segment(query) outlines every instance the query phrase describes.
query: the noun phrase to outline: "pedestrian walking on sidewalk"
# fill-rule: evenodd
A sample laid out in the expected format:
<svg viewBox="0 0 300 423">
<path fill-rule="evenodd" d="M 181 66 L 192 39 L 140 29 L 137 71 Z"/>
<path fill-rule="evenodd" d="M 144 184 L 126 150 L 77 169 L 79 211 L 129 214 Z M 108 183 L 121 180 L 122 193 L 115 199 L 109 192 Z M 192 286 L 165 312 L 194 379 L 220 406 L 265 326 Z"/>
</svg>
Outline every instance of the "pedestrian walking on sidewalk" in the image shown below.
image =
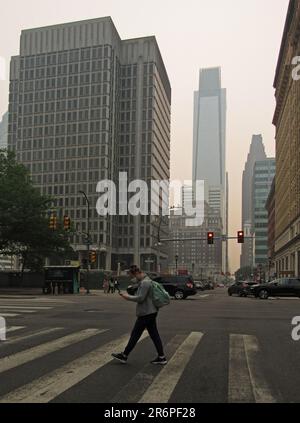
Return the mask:
<svg viewBox="0 0 300 423">
<path fill-rule="evenodd" d="M 108 293 L 109 285 L 107 278 L 105 277 L 103 281 L 103 287 L 104 293 Z"/>
<path fill-rule="evenodd" d="M 113 295 L 114 291 L 114 280 L 112 276 L 109 281 L 109 286 L 108 293 L 112 293 Z"/>
<path fill-rule="evenodd" d="M 118 280 L 116 278 L 114 281 L 114 288 L 115 292 L 117 290 L 119 293 L 120 295 L 120 285 Z"/>
<path fill-rule="evenodd" d="M 134 296 L 122 293 L 119 295 L 125 299 L 125 300 L 135 302 L 137 303 L 136 310 L 137 319 L 127 346 L 122 353 L 115 353 L 111 355 L 119 361 L 125 364 L 127 361 L 129 355 L 136 345 L 146 328 L 154 344 L 158 354 L 157 358 L 150 363 L 157 365 L 166 365 L 167 361 L 165 356 L 161 339 L 157 327 L 156 321 L 158 313 L 158 308 L 154 305 L 152 295 L 152 280 L 135 265 L 130 267 L 129 274 L 131 277 L 135 278 L 138 283 L 138 288 L 137 292 Z"/>
</svg>

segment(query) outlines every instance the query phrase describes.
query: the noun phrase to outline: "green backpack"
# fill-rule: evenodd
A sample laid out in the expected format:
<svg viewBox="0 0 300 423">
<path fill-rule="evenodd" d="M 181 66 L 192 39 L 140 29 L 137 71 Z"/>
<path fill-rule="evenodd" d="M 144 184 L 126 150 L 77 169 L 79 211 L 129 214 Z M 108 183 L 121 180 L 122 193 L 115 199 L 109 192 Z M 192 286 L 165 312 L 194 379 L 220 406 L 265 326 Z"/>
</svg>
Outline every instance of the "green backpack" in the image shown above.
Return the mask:
<svg viewBox="0 0 300 423">
<path fill-rule="evenodd" d="M 169 295 L 166 291 L 161 284 L 154 281 L 152 281 L 152 297 L 153 303 L 158 309 L 170 304 L 170 297 Z"/>
</svg>

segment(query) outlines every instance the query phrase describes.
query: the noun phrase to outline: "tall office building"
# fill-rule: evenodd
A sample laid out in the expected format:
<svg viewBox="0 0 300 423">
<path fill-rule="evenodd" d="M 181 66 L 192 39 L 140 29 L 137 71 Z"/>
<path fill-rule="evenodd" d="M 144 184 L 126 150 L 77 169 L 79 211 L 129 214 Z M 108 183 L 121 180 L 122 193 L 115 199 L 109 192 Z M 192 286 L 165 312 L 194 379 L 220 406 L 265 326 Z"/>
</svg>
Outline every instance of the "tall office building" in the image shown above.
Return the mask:
<svg viewBox="0 0 300 423">
<path fill-rule="evenodd" d="M 290 0 L 280 50 L 274 83 L 276 102 L 276 108 L 273 121 L 276 128 L 276 158 L 277 162 L 275 194 L 275 251 L 276 273 L 281 276 L 300 276 L 300 154 L 300 89 L 299 72 L 294 61 L 300 54 L 300 0 Z"/>
<path fill-rule="evenodd" d="M 226 203 L 226 90 L 221 87 L 221 68 L 216 68 L 200 69 L 199 90 L 194 93 L 194 116 L 193 147 L 193 181 L 200 180 L 205 181 L 205 200 L 213 211 L 219 214 L 221 218 L 222 225 L 221 232 L 227 229 Z M 223 270 L 225 273 L 227 266 L 227 247 L 223 244 Z"/>
<path fill-rule="evenodd" d="M 268 264 L 268 212 L 266 206 L 267 202 L 275 175 L 276 166 L 275 163 L 275 159 L 271 158 L 265 160 L 255 162 L 253 173 L 252 196 L 252 229 L 255 236 L 254 243 L 254 264 L 255 266 Z"/>
<path fill-rule="evenodd" d="M 134 262 L 142 265 L 144 260 L 150 256 L 157 261 L 157 221 L 149 216 L 114 216 L 100 217 L 96 210 L 96 203 L 99 196 L 95 190 L 99 180 L 112 180 L 118 186 L 118 171 L 127 171 L 129 182 L 135 179 L 169 179 L 170 119 L 171 88 L 157 42 L 154 36 L 127 40 L 121 39 L 110 17 L 96 19 L 21 31 L 20 55 L 11 59 L 9 111 L 9 147 L 16 151 L 18 160 L 25 164 L 30 171 L 35 185 L 45 194 L 53 196 L 59 217 L 69 215 L 78 230 L 71 242 L 82 258 L 86 249 L 84 234 L 87 230 L 87 207 L 80 191 L 84 191 L 89 199 L 91 208 L 90 219 L 91 248 L 98 251 L 98 268 L 115 269 L 120 261 L 128 265 Z"/>
<path fill-rule="evenodd" d="M 251 236 L 252 232 L 252 218 L 253 214 L 252 207 L 252 194 L 253 174 L 255 162 L 264 160 L 267 158 L 263 141 L 262 135 L 253 135 L 243 175 L 242 180 L 242 228 L 247 236 Z M 251 268 L 253 265 L 253 243 L 251 239 L 246 239 L 244 244 L 242 245 L 241 260 L 241 268 L 250 266 Z"/>
<path fill-rule="evenodd" d="M 8 112 L 6 112 L 3 116 L 1 121 L 0 122 L 0 149 L 7 148 L 8 136 Z"/>
<path fill-rule="evenodd" d="M 226 89 L 221 88 L 221 68 L 200 69 L 199 90 L 194 95 L 194 126 L 193 167 L 193 181 L 200 180 L 205 181 L 205 200 L 213 210 L 219 212 L 224 224 L 226 212 L 226 157 L 225 153 L 226 149 Z"/>
</svg>

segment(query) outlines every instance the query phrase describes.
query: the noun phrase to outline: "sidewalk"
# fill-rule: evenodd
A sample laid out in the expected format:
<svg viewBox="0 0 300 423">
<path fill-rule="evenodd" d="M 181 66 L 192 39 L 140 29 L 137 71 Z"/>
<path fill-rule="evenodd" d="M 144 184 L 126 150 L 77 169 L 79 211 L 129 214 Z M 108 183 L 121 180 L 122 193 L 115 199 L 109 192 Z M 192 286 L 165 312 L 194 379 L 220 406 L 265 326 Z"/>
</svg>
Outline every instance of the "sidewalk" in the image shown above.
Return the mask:
<svg viewBox="0 0 300 423">
<path fill-rule="evenodd" d="M 11 295 L 30 296 L 43 295 L 42 289 L 40 288 L 6 288 L 0 287 L 0 296 L 7 295 Z"/>
<path fill-rule="evenodd" d="M 0 287 L 0 296 L 6 296 L 4 295 L 11 296 L 38 296 L 51 297 L 55 296 L 51 294 L 44 294 L 42 289 L 40 288 L 26 288 L 22 287 L 18 288 L 6 288 Z M 90 290 L 90 294 L 89 295 L 93 296 L 104 295 L 104 294 L 103 290 Z M 78 294 L 64 294 L 54 295 L 59 297 L 64 296 L 72 296 L 74 295 L 79 296 L 86 295 L 86 291 L 83 291 Z"/>
</svg>

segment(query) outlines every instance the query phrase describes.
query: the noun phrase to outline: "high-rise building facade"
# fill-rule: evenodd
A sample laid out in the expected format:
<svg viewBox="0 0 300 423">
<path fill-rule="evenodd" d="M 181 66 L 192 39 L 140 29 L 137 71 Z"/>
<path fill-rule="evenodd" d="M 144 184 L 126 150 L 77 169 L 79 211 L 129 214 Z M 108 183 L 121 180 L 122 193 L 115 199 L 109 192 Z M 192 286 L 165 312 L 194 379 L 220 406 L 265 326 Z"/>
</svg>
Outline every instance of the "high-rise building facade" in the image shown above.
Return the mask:
<svg viewBox="0 0 300 423">
<path fill-rule="evenodd" d="M 268 268 L 269 278 L 271 279 L 276 276 L 275 257 L 275 204 L 276 206 L 275 199 L 276 176 L 275 175 L 271 188 L 266 204 L 266 208 L 268 213 L 268 260 L 269 258 Z"/>
<path fill-rule="evenodd" d="M 8 112 L 6 112 L 3 116 L 1 121 L 0 122 L 0 149 L 4 149 L 7 148 L 8 138 Z"/>
<path fill-rule="evenodd" d="M 177 264 L 177 270 L 183 270 L 193 274 L 194 276 L 202 279 L 210 278 L 215 281 L 220 280 L 222 272 L 222 242 L 220 239 L 222 235 L 222 227 L 220 215 L 210 208 L 207 203 L 204 206 L 205 214 L 204 219 L 201 225 L 191 225 L 191 218 L 182 213 L 180 214 L 171 210 L 169 224 L 169 238 L 174 241 L 169 242 L 169 256 L 168 260 L 170 273 L 175 273 L 176 269 L 176 256 L 178 257 Z M 216 239 L 214 245 L 208 245 L 207 240 L 207 232 L 214 231 Z"/>
<path fill-rule="evenodd" d="M 254 266 L 262 265 L 267 266 L 269 257 L 268 250 L 268 212 L 266 206 L 267 201 L 270 193 L 276 170 L 275 159 L 271 158 L 261 161 L 257 161 L 254 166 L 253 174 L 252 195 L 252 230 L 255 237 L 254 242 Z"/>
<path fill-rule="evenodd" d="M 299 72 L 296 67 L 300 53 L 300 0 L 290 0 L 287 15 L 277 66 L 274 84 L 276 101 L 276 108 L 273 121 L 276 128 L 276 158 L 277 164 L 275 194 L 275 251 L 276 271 L 277 275 L 300 275 L 300 156 L 300 89 Z"/>
<path fill-rule="evenodd" d="M 223 230 L 227 228 L 226 201 L 226 105 L 226 89 L 222 88 L 221 79 L 221 69 L 217 67 L 215 68 L 200 69 L 199 88 L 194 94 L 194 118 L 193 141 L 193 181 L 204 181 L 205 200 L 213 211 L 219 214 L 222 224 Z M 227 246 L 224 244 L 222 256 L 223 272 L 227 271 Z"/>
<path fill-rule="evenodd" d="M 254 166 L 256 161 L 264 160 L 267 158 L 264 147 L 262 135 L 253 135 L 245 167 L 243 174 L 242 181 L 242 228 L 247 236 L 247 237 L 251 237 L 253 233 L 252 230 L 252 219 L 253 215 L 252 194 L 253 176 Z M 241 268 L 246 267 L 253 267 L 253 241 L 250 239 L 245 239 L 245 243 L 243 245 L 242 243 L 241 260 L 240 264 Z"/>
<path fill-rule="evenodd" d="M 194 93 L 194 108 L 193 163 L 193 181 L 200 180 L 205 181 L 205 199 L 211 208 L 218 212 L 225 223 L 226 207 L 226 197 L 225 193 L 226 187 L 226 90 L 221 87 L 221 68 L 200 69 L 199 90 Z"/>
<path fill-rule="evenodd" d="M 122 41 L 110 17 L 96 19 L 22 31 L 19 56 L 12 57 L 10 75 L 9 119 L 9 147 L 16 151 L 18 160 L 25 164 L 30 171 L 34 183 L 43 193 L 54 197 L 58 216 L 69 215 L 78 231 L 71 242 L 82 257 L 86 248 L 85 241 L 87 229 L 87 207 L 80 191 L 86 192 L 91 206 L 90 219 L 91 248 L 98 251 L 98 268 L 117 268 L 118 262 L 142 264 L 145 257 L 153 256 L 157 260 L 156 220 L 150 216 L 98 216 L 96 204 L 100 194 L 96 192 L 97 183 L 102 180 L 112 180 L 118 186 L 118 172 L 127 172 L 129 182 L 136 179 L 142 179 L 148 182 L 152 179 L 169 179 L 170 121 L 171 87 L 155 36 Z"/>
</svg>

